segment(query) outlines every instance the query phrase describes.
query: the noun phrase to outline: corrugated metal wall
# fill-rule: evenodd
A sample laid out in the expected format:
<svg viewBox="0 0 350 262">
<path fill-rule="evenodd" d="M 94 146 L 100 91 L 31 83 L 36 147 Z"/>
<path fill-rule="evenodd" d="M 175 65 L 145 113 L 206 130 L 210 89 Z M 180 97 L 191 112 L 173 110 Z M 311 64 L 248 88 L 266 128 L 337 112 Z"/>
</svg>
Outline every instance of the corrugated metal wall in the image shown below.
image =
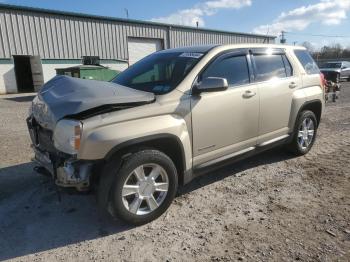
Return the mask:
<svg viewBox="0 0 350 262">
<path fill-rule="evenodd" d="M 224 33 L 210 31 L 185 29 L 180 27 L 150 24 L 136 23 L 131 23 L 114 20 L 107 20 L 87 17 L 53 14 L 24 10 L 4 9 L 0 8 L 0 58 L 10 58 L 14 55 L 40 55 L 41 58 L 68 59 L 79 59 L 84 55 L 97 55 L 104 59 L 119 59 L 128 60 L 128 54 L 127 41 L 128 37 L 139 37 L 163 39 L 164 48 L 204 44 L 219 44 L 224 43 L 263 42 L 265 37 L 259 36 Z M 275 41 L 271 37 L 269 41 Z"/>
<path fill-rule="evenodd" d="M 259 37 L 251 35 L 225 33 L 200 30 L 197 31 L 180 28 L 172 28 L 170 31 L 170 46 L 171 48 L 175 47 L 192 45 L 211 44 L 217 44 L 240 43 L 264 43 L 274 42 L 274 39 L 270 38 L 268 40 L 263 37 Z"/>
</svg>

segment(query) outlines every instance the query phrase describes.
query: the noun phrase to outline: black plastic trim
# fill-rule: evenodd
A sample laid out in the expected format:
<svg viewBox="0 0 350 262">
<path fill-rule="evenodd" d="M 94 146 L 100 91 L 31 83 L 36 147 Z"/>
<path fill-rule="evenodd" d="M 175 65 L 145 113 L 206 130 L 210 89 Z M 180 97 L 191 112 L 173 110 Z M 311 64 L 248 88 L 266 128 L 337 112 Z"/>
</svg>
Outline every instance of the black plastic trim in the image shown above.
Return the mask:
<svg viewBox="0 0 350 262">
<path fill-rule="evenodd" d="M 321 107 L 321 112 L 322 114 L 322 101 L 319 99 L 315 99 L 313 100 L 307 101 L 303 103 L 303 105 L 299 108 L 296 120 L 297 120 L 300 114 L 305 108 L 306 106 L 314 103 L 318 103 Z M 321 114 L 319 118 L 320 119 L 316 119 L 318 120 L 317 126 L 319 126 L 321 117 Z M 294 122 L 293 129 L 294 131 L 295 124 Z M 315 117 L 317 118 L 317 116 Z"/>
<path fill-rule="evenodd" d="M 117 145 L 108 152 L 104 159 L 108 161 L 112 156 L 126 148 L 140 144 L 153 141 L 156 141 L 160 139 L 168 139 L 175 140 L 178 145 L 179 145 L 181 150 L 182 166 L 183 171 L 187 170 L 186 169 L 186 162 L 185 153 L 181 140 L 176 136 L 172 134 L 164 133 L 160 134 L 156 134 L 133 139 L 130 140 Z M 185 176 L 184 179 L 185 181 Z"/>
</svg>

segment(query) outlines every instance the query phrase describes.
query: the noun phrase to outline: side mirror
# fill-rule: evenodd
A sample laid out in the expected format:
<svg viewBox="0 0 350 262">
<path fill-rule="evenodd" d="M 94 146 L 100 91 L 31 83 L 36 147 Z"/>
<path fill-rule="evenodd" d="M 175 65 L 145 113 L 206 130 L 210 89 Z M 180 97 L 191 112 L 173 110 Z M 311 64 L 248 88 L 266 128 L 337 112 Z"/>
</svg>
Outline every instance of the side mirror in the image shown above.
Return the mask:
<svg viewBox="0 0 350 262">
<path fill-rule="evenodd" d="M 195 94 L 199 94 L 203 92 L 212 92 L 225 91 L 228 87 L 228 83 L 226 78 L 214 77 L 210 77 L 203 79 L 199 84 L 194 87 L 193 92 Z"/>
</svg>

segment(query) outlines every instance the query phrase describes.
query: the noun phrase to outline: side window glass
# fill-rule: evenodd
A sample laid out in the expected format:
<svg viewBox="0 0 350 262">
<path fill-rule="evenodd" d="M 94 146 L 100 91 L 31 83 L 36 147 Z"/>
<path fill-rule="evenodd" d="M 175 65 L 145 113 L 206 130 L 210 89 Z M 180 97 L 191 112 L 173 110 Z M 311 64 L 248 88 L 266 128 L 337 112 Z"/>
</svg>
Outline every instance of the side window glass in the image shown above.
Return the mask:
<svg viewBox="0 0 350 262">
<path fill-rule="evenodd" d="M 320 72 L 317 65 L 314 61 L 312 57 L 310 55 L 306 50 L 294 50 L 295 55 L 303 66 L 307 74 L 319 74 Z"/>
<path fill-rule="evenodd" d="M 286 56 L 287 55 L 282 55 L 283 60 L 286 72 L 286 76 L 289 77 L 293 75 L 293 70 L 291 65 L 289 61 Z"/>
<path fill-rule="evenodd" d="M 246 56 L 236 56 L 234 57 L 229 57 L 215 62 L 210 65 L 209 66 L 202 75 L 201 78 L 202 79 L 209 77 L 217 77 L 226 78 L 230 86 L 234 86 L 246 84 L 250 83 L 248 66 Z"/>
<path fill-rule="evenodd" d="M 256 67 L 256 80 L 259 81 L 266 81 L 270 80 L 274 78 L 283 78 L 287 76 L 286 70 L 284 64 L 284 62 L 281 55 L 254 55 L 254 59 Z"/>
</svg>

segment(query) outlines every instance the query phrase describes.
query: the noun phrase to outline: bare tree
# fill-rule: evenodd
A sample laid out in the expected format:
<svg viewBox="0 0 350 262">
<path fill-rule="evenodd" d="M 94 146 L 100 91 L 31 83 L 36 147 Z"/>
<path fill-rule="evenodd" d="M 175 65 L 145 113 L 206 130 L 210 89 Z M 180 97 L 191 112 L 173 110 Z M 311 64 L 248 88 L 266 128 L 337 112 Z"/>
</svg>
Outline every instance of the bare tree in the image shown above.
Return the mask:
<svg viewBox="0 0 350 262">
<path fill-rule="evenodd" d="M 350 59 L 350 47 L 346 48 L 344 48 L 338 43 L 328 46 L 324 46 L 319 50 L 321 51 L 314 52 L 313 55 L 317 60 L 320 59 L 324 60 L 325 59 L 341 59 L 339 58 L 346 59 Z"/>
</svg>

